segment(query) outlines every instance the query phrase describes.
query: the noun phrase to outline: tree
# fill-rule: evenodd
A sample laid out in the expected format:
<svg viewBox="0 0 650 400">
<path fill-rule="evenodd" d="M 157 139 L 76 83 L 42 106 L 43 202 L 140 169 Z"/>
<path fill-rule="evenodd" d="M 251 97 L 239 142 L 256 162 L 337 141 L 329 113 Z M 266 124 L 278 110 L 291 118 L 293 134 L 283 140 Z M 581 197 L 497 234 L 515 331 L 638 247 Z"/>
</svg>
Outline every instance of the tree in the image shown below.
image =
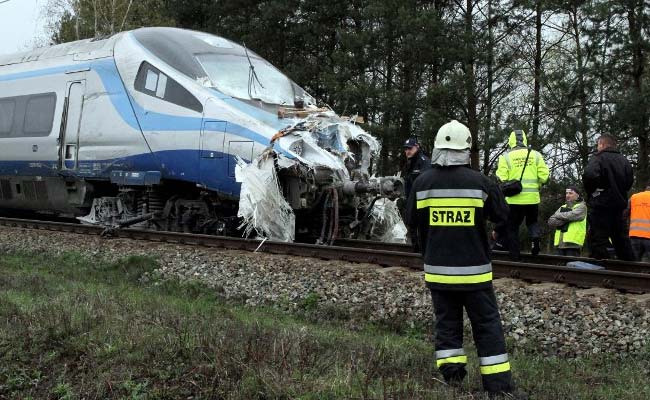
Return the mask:
<svg viewBox="0 0 650 400">
<path fill-rule="evenodd" d="M 60 43 L 88 38 L 100 37 L 144 26 L 174 26 L 174 21 L 166 16 L 164 0 L 50 0 L 47 6 L 50 13 L 56 17 L 49 23 L 53 43 Z"/>
</svg>

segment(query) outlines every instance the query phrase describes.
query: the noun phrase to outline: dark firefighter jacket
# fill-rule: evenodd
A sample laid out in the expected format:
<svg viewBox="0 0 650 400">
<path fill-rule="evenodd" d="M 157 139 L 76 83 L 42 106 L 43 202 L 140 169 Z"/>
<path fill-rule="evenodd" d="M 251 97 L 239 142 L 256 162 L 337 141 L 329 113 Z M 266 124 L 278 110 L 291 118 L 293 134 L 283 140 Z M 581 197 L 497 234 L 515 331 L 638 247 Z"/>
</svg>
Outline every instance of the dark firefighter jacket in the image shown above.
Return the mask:
<svg viewBox="0 0 650 400">
<path fill-rule="evenodd" d="M 625 156 L 621 154 L 614 148 L 606 148 L 597 153 L 590 159 L 583 175 L 583 182 L 587 196 L 587 203 L 590 209 L 602 209 L 606 208 L 611 209 L 622 210 L 626 208 L 628 203 L 627 192 L 631 189 L 633 182 L 633 171 L 631 165 Z"/>
<path fill-rule="evenodd" d="M 415 155 L 407 160 L 405 172 L 404 176 L 405 186 L 405 197 L 409 197 L 413 183 L 420 174 L 425 171 L 431 169 L 431 160 L 427 156 L 423 154 L 421 148 Z"/>
<path fill-rule="evenodd" d="M 413 189 L 407 201 L 406 219 L 411 231 L 417 231 L 419 246 L 423 254 L 426 283 L 435 289 L 446 290 L 474 290 L 492 286 L 492 269 L 486 230 L 486 218 L 499 225 L 505 224 L 508 214 L 508 207 L 498 186 L 481 173 L 472 169 L 468 166 L 451 166 L 445 167 L 436 166 L 420 175 L 413 184 Z"/>
</svg>

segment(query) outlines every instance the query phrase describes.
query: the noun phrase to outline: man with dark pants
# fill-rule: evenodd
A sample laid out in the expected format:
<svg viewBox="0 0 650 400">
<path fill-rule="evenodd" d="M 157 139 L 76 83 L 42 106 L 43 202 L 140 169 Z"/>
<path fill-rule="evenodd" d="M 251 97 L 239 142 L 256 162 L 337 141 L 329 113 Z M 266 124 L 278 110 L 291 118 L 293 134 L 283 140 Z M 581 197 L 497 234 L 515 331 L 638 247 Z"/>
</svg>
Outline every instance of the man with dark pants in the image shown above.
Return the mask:
<svg viewBox="0 0 650 400">
<path fill-rule="evenodd" d="M 425 281 L 431 292 L 436 320 L 436 363 L 445 380 L 450 383 L 461 382 L 465 376 L 467 359 L 463 346 L 463 311 L 465 309 L 470 320 L 479 358 L 483 387 L 491 395 L 510 393 L 514 390 L 499 312 L 492 284 L 492 268 L 486 231 L 486 218 L 496 223 L 503 223 L 507 217 L 507 206 L 498 186 L 485 176 L 469 167 L 470 159 L 471 134 L 466 126 L 454 120 L 442 126 L 436 136 L 432 159 L 433 168 L 420 175 L 415 181 L 407 203 L 407 222 L 411 230 L 416 233 L 424 261 Z M 526 398 L 524 394 L 519 393 L 517 398 Z"/>
<path fill-rule="evenodd" d="M 648 181 L 644 191 L 633 195 L 630 200 L 630 223 L 629 234 L 631 242 L 637 261 L 644 261 L 644 258 L 650 258 L 650 181 Z"/>
<path fill-rule="evenodd" d="M 540 238 L 541 234 L 538 222 L 538 206 L 540 202 L 540 187 L 548 181 L 549 175 L 549 170 L 541 154 L 535 150 L 529 149 L 526 135 L 523 130 L 516 130 L 510 133 L 508 144 L 511 149 L 499 158 L 496 174 L 501 181 L 516 180 L 521 180 L 522 191 L 518 194 L 506 198 L 510 211 L 507 228 L 508 245 L 512 259 L 520 260 L 519 227 L 525 219 L 529 237 L 531 241 L 531 253 L 535 255 L 540 252 Z"/>
<path fill-rule="evenodd" d="M 580 197 L 577 187 L 573 186 L 567 186 L 565 194 L 566 203 L 555 212 L 548 220 L 548 225 L 555 230 L 554 237 L 554 242 L 556 255 L 579 257 L 583 245 L 585 240 L 586 230 L 587 207 Z"/>
<path fill-rule="evenodd" d="M 404 175 L 405 189 L 405 197 L 408 198 L 413 183 L 418 176 L 423 172 L 431 168 L 431 161 L 422 151 L 417 138 L 411 137 L 405 141 L 404 145 L 403 145 L 406 158 L 407 158 L 406 166 Z"/>
<path fill-rule="evenodd" d="M 583 175 L 583 182 L 587 195 L 589 234 L 591 257 L 598 259 L 605 259 L 610 258 L 607 249 L 610 243 L 614 246 L 617 258 L 630 261 L 635 259 L 628 234 L 624 214 L 628 204 L 627 195 L 633 184 L 633 172 L 630 162 L 616 149 L 616 141 L 613 136 L 605 134 L 599 137 L 597 141 L 597 153 L 590 159 Z"/>
</svg>

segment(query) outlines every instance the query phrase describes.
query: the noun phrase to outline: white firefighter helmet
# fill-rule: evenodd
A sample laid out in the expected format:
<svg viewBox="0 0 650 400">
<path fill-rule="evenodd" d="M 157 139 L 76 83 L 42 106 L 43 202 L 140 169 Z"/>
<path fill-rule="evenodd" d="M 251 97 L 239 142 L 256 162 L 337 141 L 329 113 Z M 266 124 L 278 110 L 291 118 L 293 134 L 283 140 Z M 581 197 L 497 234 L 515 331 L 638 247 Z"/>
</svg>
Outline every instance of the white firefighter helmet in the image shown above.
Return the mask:
<svg viewBox="0 0 650 400">
<path fill-rule="evenodd" d="M 452 120 L 444 125 L 439 129 L 434 142 L 434 148 L 439 149 L 446 149 L 457 150 L 470 149 L 472 141 L 469 128 L 456 120 Z"/>
</svg>

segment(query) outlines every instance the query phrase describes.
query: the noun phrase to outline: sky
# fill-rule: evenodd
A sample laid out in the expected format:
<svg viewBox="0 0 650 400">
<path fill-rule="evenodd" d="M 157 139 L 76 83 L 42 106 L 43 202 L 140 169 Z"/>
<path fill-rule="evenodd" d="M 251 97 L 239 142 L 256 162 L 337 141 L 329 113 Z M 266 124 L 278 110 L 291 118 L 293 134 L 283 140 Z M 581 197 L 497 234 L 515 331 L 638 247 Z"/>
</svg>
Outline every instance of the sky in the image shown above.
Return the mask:
<svg viewBox="0 0 650 400">
<path fill-rule="evenodd" d="M 42 42 L 45 38 L 45 27 L 46 23 L 42 8 L 46 3 L 47 0 L 0 0 L 0 55 L 29 50 L 33 48 L 36 43 Z"/>
</svg>

